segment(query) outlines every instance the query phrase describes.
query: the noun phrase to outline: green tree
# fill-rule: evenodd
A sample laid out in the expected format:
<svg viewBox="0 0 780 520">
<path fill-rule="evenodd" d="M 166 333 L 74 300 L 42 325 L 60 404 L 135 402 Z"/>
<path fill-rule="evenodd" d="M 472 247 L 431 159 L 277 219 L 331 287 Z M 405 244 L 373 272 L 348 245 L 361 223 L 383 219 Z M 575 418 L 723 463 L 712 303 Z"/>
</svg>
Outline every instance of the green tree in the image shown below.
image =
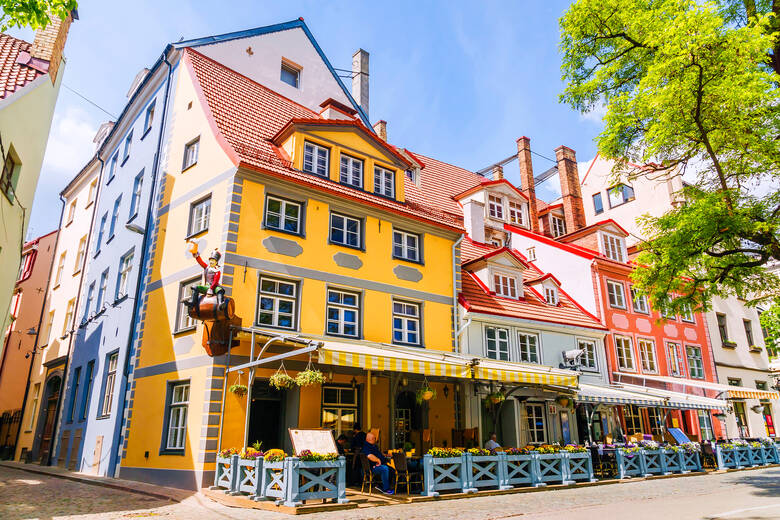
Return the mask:
<svg viewBox="0 0 780 520">
<path fill-rule="evenodd" d="M 0 0 L 0 32 L 4 32 L 11 28 L 18 27 L 29 27 L 35 30 L 45 28 L 48 24 L 52 15 L 64 20 L 77 6 L 77 0 Z"/>
<path fill-rule="evenodd" d="M 660 177 L 685 174 L 684 202 L 659 218 L 644 217 L 642 225 L 648 240 L 641 244 L 634 281 L 658 309 L 680 311 L 683 307 L 706 308 L 712 297 L 733 294 L 753 298 L 753 303 L 780 294 L 780 279 L 763 268 L 769 262 L 780 259 L 780 193 L 776 190 L 780 177 L 780 0 L 702 2 L 695 0 L 577 0 L 560 20 L 563 80 L 568 84 L 560 99 L 583 113 L 605 105 L 604 129 L 597 139 L 601 155 L 616 160 L 615 178 Z"/>
<path fill-rule="evenodd" d="M 776 357 L 780 352 L 780 300 L 775 300 L 771 307 L 760 314 L 760 319 L 762 330 L 765 335 L 765 342 L 768 353 L 770 357 Z"/>
</svg>

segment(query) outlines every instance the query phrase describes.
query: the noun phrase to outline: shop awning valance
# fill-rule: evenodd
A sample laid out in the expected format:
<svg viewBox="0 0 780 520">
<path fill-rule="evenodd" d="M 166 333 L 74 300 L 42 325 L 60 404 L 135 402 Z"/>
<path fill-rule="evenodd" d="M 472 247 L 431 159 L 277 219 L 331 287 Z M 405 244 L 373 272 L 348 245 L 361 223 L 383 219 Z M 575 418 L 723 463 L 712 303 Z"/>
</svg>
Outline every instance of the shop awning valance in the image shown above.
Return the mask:
<svg viewBox="0 0 780 520">
<path fill-rule="evenodd" d="M 438 376 L 501 382 L 577 387 L 578 375 L 569 371 L 542 366 L 500 361 L 426 349 L 381 345 L 325 341 L 318 351 L 318 363 L 359 368 L 368 370 L 405 372 L 431 376 Z"/>
<path fill-rule="evenodd" d="M 620 388 L 636 393 L 663 398 L 665 403 L 660 406 L 668 408 L 689 409 L 718 410 L 726 411 L 727 407 L 727 402 L 722 399 L 716 399 L 671 391 L 632 385 L 622 384 Z"/>
<path fill-rule="evenodd" d="M 716 391 L 726 394 L 728 398 L 749 399 L 763 399 L 776 400 L 780 399 L 780 393 L 771 391 L 760 390 L 741 386 L 733 386 L 709 381 L 666 376 L 658 376 L 639 374 L 626 374 L 619 372 L 614 372 L 619 381 L 624 376 L 631 378 L 637 378 L 650 381 L 654 381 Z"/>
<path fill-rule="evenodd" d="M 577 393 L 576 401 L 583 402 L 605 404 L 631 404 L 646 407 L 653 407 L 664 406 L 665 401 L 662 397 L 657 397 L 642 393 L 636 393 L 621 389 L 597 385 L 580 384 Z"/>
</svg>

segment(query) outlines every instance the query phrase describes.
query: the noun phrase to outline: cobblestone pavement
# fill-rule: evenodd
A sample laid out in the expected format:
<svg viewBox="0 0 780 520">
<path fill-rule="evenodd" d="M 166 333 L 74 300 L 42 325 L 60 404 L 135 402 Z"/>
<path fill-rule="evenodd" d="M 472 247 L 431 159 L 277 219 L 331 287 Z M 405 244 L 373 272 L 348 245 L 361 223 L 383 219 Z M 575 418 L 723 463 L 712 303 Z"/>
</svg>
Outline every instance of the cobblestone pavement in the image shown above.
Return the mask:
<svg viewBox="0 0 780 520">
<path fill-rule="evenodd" d="M 500 520 L 509 519 L 601 520 L 618 519 L 633 520 L 658 519 L 737 520 L 780 519 L 780 467 L 766 469 L 688 477 L 629 482 L 611 485 L 553 490 L 542 492 L 446 500 L 314 514 L 317 520 L 358 519 L 366 520 L 383 519 L 413 520 L 432 519 Z M 217 504 L 196 493 L 179 504 L 131 493 L 8 468 L 0 466 L 0 519 L 53 518 L 108 519 L 143 518 L 188 519 L 268 519 L 281 520 L 290 516 L 264 511 L 232 508 Z"/>
</svg>

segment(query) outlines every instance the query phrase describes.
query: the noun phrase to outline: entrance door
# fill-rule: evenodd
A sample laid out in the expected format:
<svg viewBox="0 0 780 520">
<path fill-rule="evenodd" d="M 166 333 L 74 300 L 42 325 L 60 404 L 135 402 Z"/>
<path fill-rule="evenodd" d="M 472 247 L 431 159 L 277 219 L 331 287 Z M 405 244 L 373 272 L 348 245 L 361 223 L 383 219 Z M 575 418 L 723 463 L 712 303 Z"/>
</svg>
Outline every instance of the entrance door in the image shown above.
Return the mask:
<svg viewBox="0 0 780 520">
<path fill-rule="evenodd" d="M 48 398 L 46 402 L 44 425 L 41 439 L 40 452 L 42 465 L 47 463 L 52 444 L 52 436 L 56 419 L 56 410 L 59 397 L 60 385 L 60 378 L 55 376 L 47 385 Z"/>
<path fill-rule="evenodd" d="M 284 444 L 282 434 L 284 430 L 284 403 L 285 391 L 278 391 L 270 388 L 266 382 L 257 381 L 253 386 L 250 414 L 247 445 L 250 446 L 256 442 L 261 442 L 263 451 L 275 448 L 283 448 Z"/>
</svg>

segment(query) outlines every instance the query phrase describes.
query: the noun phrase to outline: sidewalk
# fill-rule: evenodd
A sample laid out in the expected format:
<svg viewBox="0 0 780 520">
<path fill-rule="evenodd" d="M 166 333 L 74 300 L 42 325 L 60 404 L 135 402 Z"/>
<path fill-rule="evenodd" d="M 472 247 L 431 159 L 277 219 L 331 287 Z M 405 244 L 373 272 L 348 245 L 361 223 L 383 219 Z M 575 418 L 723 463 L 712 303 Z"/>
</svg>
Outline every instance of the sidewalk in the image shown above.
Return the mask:
<svg viewBox="0 0 780 520">
<path fill-rule="evenodd" d="M 142 482 L 89 475 L 70 471 L 56 466 L 41 466 L 37 464 L 8 461 L 0 461 L 0 466 L 38 474 L 67 479 L 72 481 L 134 493 L 174 502 L 181 502 L 191 496 L 197 492 L 155 485 Z"/>
</svg>

